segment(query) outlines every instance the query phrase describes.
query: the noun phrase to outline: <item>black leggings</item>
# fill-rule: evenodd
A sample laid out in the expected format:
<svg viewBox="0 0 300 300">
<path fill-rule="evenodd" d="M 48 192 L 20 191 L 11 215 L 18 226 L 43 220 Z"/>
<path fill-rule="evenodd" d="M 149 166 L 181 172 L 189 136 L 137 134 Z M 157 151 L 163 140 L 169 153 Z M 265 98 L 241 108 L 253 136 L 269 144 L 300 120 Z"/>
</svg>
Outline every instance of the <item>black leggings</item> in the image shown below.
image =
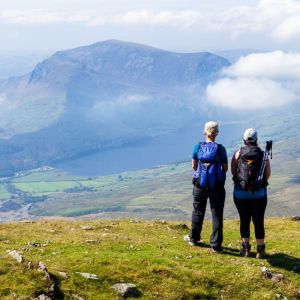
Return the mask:
<svg viewBox="0 0 300 300">
<path fill-rule="evenodd" d="M 241 199 L 233 198 L 238 211 L 240 218 L 240 233 L 242 238 L 250 238 L 250 227 L 251 217 L 254 224 L 255 231 L 255 235 L 256 239 L 264 239 L 265 235 L 264 224 L 264 216 L 267 204 L 267 197 L 259 199 Z"/>
</svg>

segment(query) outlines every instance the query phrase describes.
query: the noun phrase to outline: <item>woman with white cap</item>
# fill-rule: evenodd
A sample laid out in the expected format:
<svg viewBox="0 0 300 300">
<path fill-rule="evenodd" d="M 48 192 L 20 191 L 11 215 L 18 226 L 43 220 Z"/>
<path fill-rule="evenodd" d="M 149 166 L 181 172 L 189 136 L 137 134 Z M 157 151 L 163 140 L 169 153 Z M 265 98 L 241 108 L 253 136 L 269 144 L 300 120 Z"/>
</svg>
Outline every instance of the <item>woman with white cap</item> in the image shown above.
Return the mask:
<svg viewBox="0 0 300 300">
<path fill-rule="evenodd" d="M 254 224 L 257 247 L 257 258 L 266 258 L 265 245 L 265 240 L 264 217 L 267 204 L 267 191 L 266 187 L 268 183 L 267 181 L 271 175 L 271 171 L 269 159 L 267 159 L 264 170 L 261 169 L 263 162 L 264 153 L 258 146 L 257 142 L 258 138 L 256 129 L 250 128 L 244 132 L 243 139 L 244 144 L 239 150 L 235 152 L 232 158 L 231 167 L 234 183 L 234 189 L 233 193 L 234 201 L 240 217 L 240 231 L 242 242 L 242 247 L 240 253 L 242 256 L 249 257 L 251 248 L 250 241 L 250 228 L 251 218 Z M 263 170 L 263 180 L 258 180 L 259 174 Z"/>
</svg>

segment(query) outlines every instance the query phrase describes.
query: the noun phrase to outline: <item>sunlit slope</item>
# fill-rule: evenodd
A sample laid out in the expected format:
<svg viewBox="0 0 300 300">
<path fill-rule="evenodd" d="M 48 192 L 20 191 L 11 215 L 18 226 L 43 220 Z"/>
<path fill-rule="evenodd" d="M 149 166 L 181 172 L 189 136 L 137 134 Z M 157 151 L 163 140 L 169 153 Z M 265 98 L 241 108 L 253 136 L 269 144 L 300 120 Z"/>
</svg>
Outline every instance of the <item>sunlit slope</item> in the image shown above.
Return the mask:
<svg viewBox="0 0 300 300">
<path fill-rule="evenodd" d="M 9 223 L 0 225 L 0 251 L 1 255 L 0 266 L 0 299 L 26 299 L 49 293 L 49 288 L 42 272 L 37 272 L 38 262 L 43 262 L 48 270 L 54 283 L 54 299 L 72 299 L 81 297 L 86 300 L 95 299 L 116 299 L 117 295 L 111 286 L 120 282 L 137 284 L 141 299 L 272 299 L 278 298 L 298 299 L 300 295 L 299 270 L 300 249 L 299 244 L 299 222 L 287 219 L 266 219 L 267 250 L 269 255 L 263 260 L 254 259 L 255 246 L 253 242 L 252 258 L 242 258 L 238 256 L 239 241 L 239 222 L 234 220 L 224 222 L 224 253 L 212 255 L 208 253 L 208 244 L 211 228 L 210 222 L 205 222 L 202 237 L 205 243 L 204 247 L 191 247 L 183 241 L 183 236 L 189 232 L 189 223 L 180 222 L 121 220 L 81 222 L 41 220 L 35 223 Z M 260 268 L 263 264 L 274 274 L 278 273 L 283 275 L 283 279 L 277 282 L 263 277 Z M 7 255 L 7 250 L 16 250 L 25 257 L 21 265 Z M 77 272 L 89 273 L 98 276 L 96 280 L 83 278 Z M 30 270 L 27 262 L 31 262 Z"/>
</svg>

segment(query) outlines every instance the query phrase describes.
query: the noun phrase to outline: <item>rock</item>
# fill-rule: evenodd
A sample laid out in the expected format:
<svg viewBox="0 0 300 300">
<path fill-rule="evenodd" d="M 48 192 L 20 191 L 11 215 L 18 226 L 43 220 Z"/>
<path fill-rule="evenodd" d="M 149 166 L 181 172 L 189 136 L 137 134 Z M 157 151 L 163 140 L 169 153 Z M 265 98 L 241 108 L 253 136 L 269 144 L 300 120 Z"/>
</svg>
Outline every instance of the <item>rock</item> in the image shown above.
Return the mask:
<svg viewBox="0 0 300 300">
<path fill-rule="evenodd" d="M 7 252 L 9 256 L 10 256 L 15 259 L 18 263 L 20 263 L 24 262 L 24 257 L 15 250 L 12 251 L 8 250 Z"/>
<path fill-rule="evenodd" d="M 88 225 L 80 225 L 80 228 L 84 230 L 93 230 L 93 227 Z"/>
<path fill-rule="evenodd" d="M 141 223 L 141 221 L 137 219 L 133 219 L 135 220 L 131 220 L 130 223 L 137 223 L 135 224 L 140 223 Z"/>
<path fill-rule="evenodd" d="M 50 300 L 52 299 L 48 296 L 44 294 L 43 294 L 41 295 L 40 295 L 36 298 L 34 299 L 41 300 Z"/>
<path fill-rule="evenodd" d="M 84 242 L 91 244 L 96 244 L 101 242 L 98 240 L 87 240 Z"/>
<path fill-rule="evenodd" d="M 24 220 L 20 222 L 27 224 L 32 224 L 37 222 L 30 220 Z"/>
<path fill-rule="evenodd" d="M 108 237 L 109 235 L 109 233 L 104 233 L 100 236 L 104 237 Z"/>
<path fill-rule="evenodd" d="M 186 259 L 192 259 L 192 256 L 186 256 Z"/>
<path fill-rule="evenodd" d="M 51 277 L 51 276 L 43 262 L 39 262 L 38 270 L 42 272 L 44 272 L 45 277 L 47 282 L 49 295 L 54 295 L 55 293 L 55 284 Z"/>
<path fill-rule="evenodd" d="M 300 221 L 300 216 L 294 216 L 290 219 L 293 221 Z"/>
<path fill-rule="evenodd" d="M 12 297 L 13 296 L 15 300 L 20 300 L 19 296 L 15 293 L 12 293 Z"/>
<path fill-rule="evenodd" d="M 58 274 L 63 277 L 66 278 L 68 277 L 67 273 L 63 271 L 58 271 Z"/>
<path fill-rule="evenodd" d="M 262 269 L 261 270 L 265 277 L 272 280 L 273 281 L 282 281 L 280 280 L 284 279 L 284 275 L 280 273 L 273 273 L 268 269 L 264 266 L 260 268 Z"/>
<path fill-rule="evenodd" d="M 140 293 L 137 288 L 135 284 L 127 283 L 119 283 L 112 286 L 112 288 L 116 290 L 119 295 L 125 298 L 128 297 L 136 297 L 140 296 Z"/>
<path fill-rule="evenodd" d="M 261 271 L 265 277 L 271 279 L 273 275 L 271 271 L 264 266 L 262 268 L 261 266 Z"/>
<path fill-rule="evenodd" d="M 40 244 L 42 243 L 28 242 L 27 245 L 34 247 L 44 247 L 48 246 L 48 243 L 44 243 Z"/>
<path fill-rule="evenodd" d="M 83 277 L 87 279 L 99 280 L 97 279 L 99 279 L 97 275 L 89 273 L 76 272 L 74 273 L 78 274 Z"/>
<path fill-rule="evenodd" d="M 72 295 L 74 299 L 81 300 L 85 300 L 85 299 L 81 297 L 76 294 L 74 294 Z"/>
<path fill-rule="evenodd" d="M 280 280 L 284 279 L 284 275 L 280 273 L 276 273 L 278 274 L 272 274 L 272 278 L 270 278 L 274 281 L 282 281 Z"/>
<path fill-rule="evenodd" d="M 287 299 L 284 295 L 276 293 L 275 295 L 276 297 L 277 298 L 285 300 L 287 300 Z"/>
<path fill-rule="evenodd" d="M 30 260 L 27 265 L 28 267 L 28 269 L 32 269 L 33 268 L 33 264 Z"/>
</svg>

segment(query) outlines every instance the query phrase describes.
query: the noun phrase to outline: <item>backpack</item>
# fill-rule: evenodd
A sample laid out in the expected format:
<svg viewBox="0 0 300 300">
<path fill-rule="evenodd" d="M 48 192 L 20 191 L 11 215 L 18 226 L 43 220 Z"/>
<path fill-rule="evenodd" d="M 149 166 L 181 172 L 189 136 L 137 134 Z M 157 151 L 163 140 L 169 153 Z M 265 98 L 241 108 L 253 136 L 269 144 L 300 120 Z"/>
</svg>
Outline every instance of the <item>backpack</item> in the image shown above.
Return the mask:
<svg viewBox="0 0 300 300">
<path fill-rule="evenodd" d="M 264 152 L 258 147 L 253 145 L 241 147 L 240 152 L 240 156 L 237 163 L 237 171 L 235 180 L 240 186 L 243 190 L 252 192 L 256 191 L 261 187 L 261 183 L 258 180 L 259 173 L 263 158 Z"/>
<path fill-rule="evenodd" d="M 203 143 L 199 143 L 198 158 L 198 166 L 196 171 L 194 174 L 193 182 L 196 187 L 203 189 L 210 190 L 214 190 L 218 181 L 226 181 L 222 173 L 220 155 L 220 146 L 216 143 L 209 143 L 205 142 Z"/>
</svg>

